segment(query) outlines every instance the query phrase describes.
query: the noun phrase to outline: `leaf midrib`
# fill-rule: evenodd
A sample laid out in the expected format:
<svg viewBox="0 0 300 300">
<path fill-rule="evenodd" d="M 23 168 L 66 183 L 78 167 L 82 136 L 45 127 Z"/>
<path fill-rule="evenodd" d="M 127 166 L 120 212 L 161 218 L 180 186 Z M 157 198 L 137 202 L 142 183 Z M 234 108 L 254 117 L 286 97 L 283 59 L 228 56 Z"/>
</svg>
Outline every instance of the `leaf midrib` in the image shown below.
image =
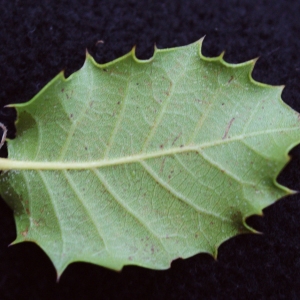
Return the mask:
<svg viewBox="0 0 300 300">
<path fill-rule="evenodd" d="M 227 143 L 265 134 L 271 133 L 298 130 L 297 126 L 287 128 L 279 128 L 238 135 L 234 137 L 223 139 L 197 145 L 191 145 L 180 147 L 178 147 L 141 154 L 132 155 L 119 158 L 109 159 L 102 159 L 97 161 L 81 162 L 65 162 L 53 161 L 49 162 L 23 161 L 0 158 L 0 169 L 3 170 L 51 170 L 59 170 L 82 169 L 89 169 L 113 166 L 138 162 L 154 158 L 183 153 L 188 152 L 199 152 L 204 149 Z"/>
</svg>

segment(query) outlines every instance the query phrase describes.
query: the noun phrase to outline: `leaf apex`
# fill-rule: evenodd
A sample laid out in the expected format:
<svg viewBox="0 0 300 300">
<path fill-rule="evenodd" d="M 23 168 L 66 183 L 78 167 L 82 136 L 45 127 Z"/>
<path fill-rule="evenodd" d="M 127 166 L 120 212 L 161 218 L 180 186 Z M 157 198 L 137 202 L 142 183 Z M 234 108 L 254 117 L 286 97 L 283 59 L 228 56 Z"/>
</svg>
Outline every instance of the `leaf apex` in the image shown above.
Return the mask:
<svg viewBox="0 0 300 300">
<path fill-rule="evenodd" d="M 59 283 L 61 277 L 66 268 L 61 269 L 57 269 L 55 266 L 56 272 L 56 283 Z"/>
<path fill-rule="evenodd" d="M 214 260 L 217 261 L 218 259 L 218 253 L 219 245 L 217 246 L 215 246 L 215 248 L 213 252 L 211 253 L 210 253 Z"/>
<path fill-rule="evenodd" d="M 132 50 L 130 51 L 133 57 L 136 57 L 136 46 L 135 44 L 132 48 Z"/>
<path fill-rule="evenodd" d="M 223 51 L 222 51 L 220 55 L 217 57 L 221 60 L 224 60 L 224 58 L 223 58 L 225 54 L 225 50 Z"/>
<path fill-rule="evenodd" d="M 87 48 L 85 50 L 86 59 L 91 58 L 92 57 L 89 52 Z"/>
<path fill-rule="evenodd" d="M 260 58 L 261 57 L 258 57 L 254 58 L 249 61 L 247 62 L 249 62 L 251 66 L 250 73 L 251 79 L 254 80 L 252 76 L 252 74 L 257 62 Z"/>
<path fill-rule="evenodd" d="M 205 38 L 207 36 L 205 35 L 197 41 L 195 42 L 201 44 L 202 45 Z"/>
<path fill-rule="evenodd" d="M 63 273 L 70 264 L 72 262 L 66 262 L 59 265 L 59 267 L 51 258 L 51 261 L 56 271 L 56 282 L 58 283 Z"/>
<path fill-rule="evenodd" d="M 22 238 L 18 236 L 17 237 L 13 242 L 12 242 L 7 246 L 10 247 L 16 245 L 25 241 L 24 238 Z"/>
<path fill-rule="evenodd" d="M 252 62 L 253 65 L 255 65 L 260 58 L 260 56 L 256 57 L 249 61 Z"/>
<path fill-rule="evenodd" d="M 8 104 L 3 107 L 5 108 L 14 108 L 15 106 L 15 104 L 13 103 L 9 104 Z"/>
</svg>

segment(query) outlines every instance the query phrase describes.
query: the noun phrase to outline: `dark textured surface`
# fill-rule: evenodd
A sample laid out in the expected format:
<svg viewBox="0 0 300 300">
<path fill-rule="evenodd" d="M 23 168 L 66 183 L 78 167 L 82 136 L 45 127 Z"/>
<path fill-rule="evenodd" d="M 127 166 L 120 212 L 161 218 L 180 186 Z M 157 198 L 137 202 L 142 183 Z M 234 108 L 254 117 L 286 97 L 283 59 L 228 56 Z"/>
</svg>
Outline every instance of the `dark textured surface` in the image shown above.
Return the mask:
<svg viewBox="0 0 300 300">
<path fill-rule="evenodd" d="M 9 126 L 9 136 L 13 138 L 13 124 L 15 116 L 12 110 L 2 108 L 6 103 L 25 102 L 31 98 L 63 68 L 68 75 L 80 68 L 84 61 L 86 47 L 99 63 L 110 61 L 126 53 L 136 44 L 138 58 L 148 58 L 152 55 L 154 42 L 160 48 L 186 45 L 206 35 L 203 47 L 204 55 L 215 56 L 226 50 L 225 59 L 229 62 L 241 62 L 260 56 L 253 74 L 255 79 L 264 83 L 286 85 L 283 95 L 284 101 L 300 112 L 300 20 L 300 1 L 294 1 L 108 1 L 40 1 L 0 0 L 0 102 L 0 120 Z M 0 204 L 0 299 L 300 299 L 300 199 L 298 194 L 284 199 L 264 210 L 265 217 L 252 217 L 247 222 L 265 234 L 240 236 L 226 242 L 220 247 L 218 261 L 205 254 L 198 255 L 186 260 L 178 260 L 172 263 L 171 269 L 166 271 L 155 271 L 134 267 L 126 267 L 119 273 L 89 264 L 77 263 L 70 265 L 57 284 L 55 271 L 48 257 L 35 244 L 25 243 L 7 248 L 8 244 L 15 239 L 15 230 L 12 213 L 2 200 Z M 279 178 L 280 183 L 294 189 L 299 189 L 300 146 L 291 152 L 292 159 Z"/>
</svg>

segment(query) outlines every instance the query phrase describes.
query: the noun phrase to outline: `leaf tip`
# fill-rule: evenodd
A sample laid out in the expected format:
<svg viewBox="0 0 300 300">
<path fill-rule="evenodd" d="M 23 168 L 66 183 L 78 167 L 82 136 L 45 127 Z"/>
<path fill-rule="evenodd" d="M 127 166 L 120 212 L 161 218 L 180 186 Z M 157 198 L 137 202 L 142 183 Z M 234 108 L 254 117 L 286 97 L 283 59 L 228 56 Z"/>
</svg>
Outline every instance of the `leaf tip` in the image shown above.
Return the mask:
<svg viewBox="0 0 300 300">
<path fill-rule="evenodd" d="M 59 282 L 62 275 L 65 270 L 70 263 L 70 262 L 63 264 L 59 266 L 55 264 L 53 260 L 51 260 L 53 264 L 56 271 L 56 280 L 57 284 Z"/>
<path fill-rule="evenodd" d="M 278 85 L 280 86 L 276 86 L 280 91 L 280 95 L 281 95 L 286 86 L 287 85 Z"/>
<path fill-rule="evenodd" d="M 260 56 L 259 56 L 255 58 L 254 58 L 251 60 L 250 61 L 254 66 L 256 63 L 260 58 Z"/>
<path fill-rule="evenodd" d="M 198 43 L 202 45 L 204 40 L 206 36 L 205 34 L 204 36 L 197 41 Z"/>
<path fill-rule="evenodd" d="M 250 73 L 249 75 L 254 82 L 253 76 L 252 78 L 252 74 L 256 64 L 260 57 L 255 57 L 257 58 L 252 59 L 249 61 L 248 62 L 251 66 Z"/>
<path fill-rule="evenodd" d="M 88 49 L 86 49 L 85 54 L 85 59 L 86 57 L 84 64 L 84 65 L 87 64 L 91 63 L 92 64 L 98 67 L 99 65 L 92 56 L 89 52 Z"/>
<path fill-rule="evenodd" d="M 221 60 L 225 60 L 223 58 L 225 54 L 225 50 L 223 51 L 222 51 L 220 55 L 217 57 Z"/>
<path fill-rule="evenodd" d="M 15 245 L 21 242 L 22 241 L 18 241 L 16 240 L 14 241 L 7 245 L 9 246 L 6 247 L 10 247 Z"/>
<path fill-rule="evenodd" d="M 197 41 L 196 40 L 196 44 L 200 45 L 199 46 L 199 52 L 200 58 L 204 58 L 204 55 L 202 53 L 202 48 L 203 42 L 206 36 L 204 36 L 201 38 Z"/>
<path fill-rule="evenodd" d="M 7 246 L 10 247 L 16 245 L 25 241 L 24 239 L 19 237 L 18 235 L 17 238 Z"/>
<path fill-rule="evenodd" d="M 8 104 L 3 107 L 5 108 L 14 108 L 15 104 L 11 103 L 12 104 Z"/>
<path fill-rule="evenodd" d="M 130 52 L 133 58 L 137 59 L 136 54 L 136 46 L 135 44 L 132 48 L 132 50 Z"/>
<path fill-rule="evenodd" d="M 218 261 L 218 250 L 219 246 L 215 246 L 214 251 L 211 253 L 210 253 L 214 260 L 217 261 Z"/>
<path fill-rule="evenodd" d="M 88 49 L 86 47 L 85 52 L 86 59 L 90 59 L 91 58 L 91 54 L 90 56 Z"/>
<path fill-rule="evenodd" d="M 288 189 L 286 190 L 287 196 L 291 196 L 295 195 L 299 193 L 299 191 L 295 190 Z"/>
<path fill-rule="evenodd" d="M 58 75 L 59 76 L 64 80 L 66 79 L 65 73 L 65 69 L 64 69 L 60 71 Z"/>
<path fill-rule="evenodd" d="M 59 272 L 57 269 L 56 276 L 56 283 L 59 283 L 62 273 L 63 272 Z"/>
</svg>

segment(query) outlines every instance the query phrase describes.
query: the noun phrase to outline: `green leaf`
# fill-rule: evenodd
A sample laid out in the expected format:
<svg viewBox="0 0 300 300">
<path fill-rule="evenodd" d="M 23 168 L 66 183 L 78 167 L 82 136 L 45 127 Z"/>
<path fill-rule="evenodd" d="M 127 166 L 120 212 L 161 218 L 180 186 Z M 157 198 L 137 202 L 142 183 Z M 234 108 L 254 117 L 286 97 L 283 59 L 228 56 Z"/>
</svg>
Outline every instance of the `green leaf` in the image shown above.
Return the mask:
<svg viewBox="0 0 300 300">
<path fill-rule="evenodd" d="M 255 60 L 236 65 L 228 64 L 220 57 L 207 59 L 201 55 L 201 41 L 184 47 L 155 51 L 154 57 L 146 61 L 137 60 L 133 51 L 123 57 L 105 65 L 99 65 L 88 55 L 83 68 L 65 80 L 62 72 L 28 103 L 12 105 L 18 112 L 17 139 L 8 141 L 9 159 L 0 159 L 0 168 L 5 171 L 1 176 L 0 192 L 13 209 L 17 226 L 17 242 L 28 241 L 36 242 L 49 255 L 59 274 L 73 261 L 85 261 L 120 270 L 124 265 L 133 264 L 155 269 L 169 268 L 171 261 L 179 257 L 186 258 L 202 251 L 217 256 L 217 248 L 224 241 L 240 233 L 255 232 L 244 221 L 249 215 L 262 214 L 262 209 L 292 192 L 276 183 L 276 177 L 288 160 L 287 152 L 300 141 L 299 115 L 281 101 L 282 87 L 273 87 L 255 82 L 251 76 Z"/>
</svg>

